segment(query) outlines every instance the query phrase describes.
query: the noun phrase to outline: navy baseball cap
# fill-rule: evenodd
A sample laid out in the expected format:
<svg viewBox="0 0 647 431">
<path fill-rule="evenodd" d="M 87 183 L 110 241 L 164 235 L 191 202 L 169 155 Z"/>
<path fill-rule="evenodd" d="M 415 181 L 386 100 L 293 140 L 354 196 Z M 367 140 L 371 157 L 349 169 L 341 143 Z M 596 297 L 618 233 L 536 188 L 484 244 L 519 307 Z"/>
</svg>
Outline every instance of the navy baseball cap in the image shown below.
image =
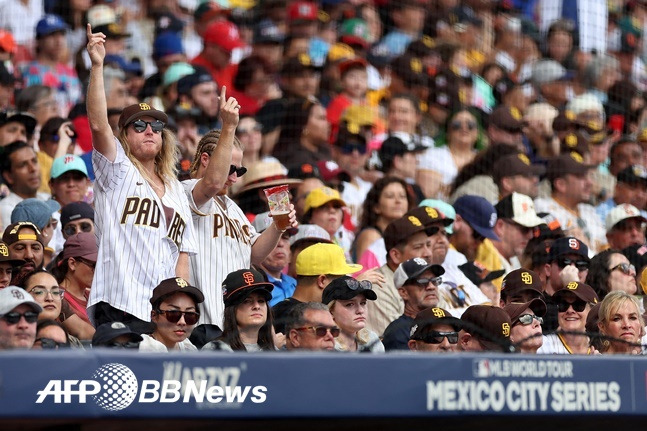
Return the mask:
<svg viewBox="0 0 647 431">
<path fill-rule="evenodd" d="M 492 240 L 499 241 L 500 239 L 493 230 L 497 220 L 497 213 L 494 207 L 483 197 L 471 195 L 463 195 L 454 202 L 453 206 L 457 214 L 461 216 L 470 226 L 473 229 L 481 235 Z"/>
<path fill-rule="evenodd" d="M 551 262 L 562 256 L 569 254 L 576 254 L 581 256 L 587 261 L 589 261 L 588 252 L 588 247 L 580 240 L 574 237 L 564 237 L 557 239 L 553 242 L 549 251 L 549 262 Z"/>
<path fill-rule="evenodd" d="M 63 20 L 60 16 L 53 14 L 48 14 L 43 17 L 37 24 L 36 29 L 36 37 L 39 38 L 61 31 L 66 31 L 69 27 Z"/>
</svg>

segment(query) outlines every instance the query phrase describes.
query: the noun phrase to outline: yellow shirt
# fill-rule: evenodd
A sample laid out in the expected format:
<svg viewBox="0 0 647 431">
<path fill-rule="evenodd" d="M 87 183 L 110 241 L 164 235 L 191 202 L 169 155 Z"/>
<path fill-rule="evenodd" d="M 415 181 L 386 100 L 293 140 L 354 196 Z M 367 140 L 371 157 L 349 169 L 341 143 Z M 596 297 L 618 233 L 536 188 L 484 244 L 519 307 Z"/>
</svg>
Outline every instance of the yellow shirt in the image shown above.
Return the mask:
<svg viewBox="0 0 647 431">
<path fill-rule="evenodd" d="M 38 191 L 49 194 L 51 191 L 49 185 L 50 175 L 51 169 L 53 162 L 53 158 L 51 157 L 43 151 L 39 151 L 37 154 L 37 158 L 40 166 L 41 180 L 41 184 Z"/>
<path fill-rule="evenodd" d="M 489 271 L 495 271 L 504 268 L 503 264 L 500 259 L 498 252 L 492 243 L 491 240 L 486 238 L 479 247 L 477 253 L 475 260 L 480 263 Z M 492 281 L 492 282 L 500 292 L 503 277 L 498 278 Z"/>
</svg>

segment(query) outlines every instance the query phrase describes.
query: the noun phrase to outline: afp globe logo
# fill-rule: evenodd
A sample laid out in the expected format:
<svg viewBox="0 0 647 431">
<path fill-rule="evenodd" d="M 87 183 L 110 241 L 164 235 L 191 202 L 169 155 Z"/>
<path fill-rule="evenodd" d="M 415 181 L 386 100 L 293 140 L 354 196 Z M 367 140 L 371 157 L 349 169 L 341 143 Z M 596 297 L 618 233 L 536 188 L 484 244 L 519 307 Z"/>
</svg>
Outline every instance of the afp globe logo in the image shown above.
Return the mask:
<svg viewBox="0 0 647 431">
<path fill-rule="evenodd" d="M 135 375 L 127 366 L 117 363 L 111 363 L 102 366 L 94 372 L 92 378 L 101 385 L 101 392 L 93 396 L 94 400 L 98 406 L 110 411 L 117 411 L 122 410 L 129 406 L 135 399 L 138 391 L 138 382 Z"/>
</svg>

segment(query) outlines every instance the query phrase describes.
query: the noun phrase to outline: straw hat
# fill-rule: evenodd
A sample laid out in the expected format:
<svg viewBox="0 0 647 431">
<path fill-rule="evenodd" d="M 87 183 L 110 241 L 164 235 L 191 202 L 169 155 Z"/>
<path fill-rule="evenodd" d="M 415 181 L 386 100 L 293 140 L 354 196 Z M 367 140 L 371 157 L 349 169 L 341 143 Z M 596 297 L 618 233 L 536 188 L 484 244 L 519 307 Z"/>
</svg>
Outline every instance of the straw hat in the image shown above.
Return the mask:
<svg viewBox="0 0 647 431">
<path fill-rule="evenodd" d="M 287 175 L 287 170 L 281 163 L 276 160 L 269 160 L 265 161 L 258 161 L 251 165 L 242 179 L 240 188 L 235 193 L 239 194 L 249 190 L 268 187 L 285 184 L 301 184 L 303 180 L 289 178 Z"/>
</svg>

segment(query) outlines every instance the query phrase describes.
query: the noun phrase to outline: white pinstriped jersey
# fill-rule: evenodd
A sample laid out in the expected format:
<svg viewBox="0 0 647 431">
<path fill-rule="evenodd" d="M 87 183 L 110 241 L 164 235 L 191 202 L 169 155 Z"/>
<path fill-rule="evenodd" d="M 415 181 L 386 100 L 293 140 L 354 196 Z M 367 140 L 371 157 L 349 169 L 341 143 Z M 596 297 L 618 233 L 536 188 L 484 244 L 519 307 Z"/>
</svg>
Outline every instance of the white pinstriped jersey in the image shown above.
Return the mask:
<svg viewBox="0 0 647 431">
<path fill-rule="evenodd" d="M 92 317 L 92 306 L 102 301 L 145 321 L 150 321 L 151 305 L 149 301 L 153 290 L 162 280 L 174 277 L 180 251 L 192 254 L 197 251 L 189 205 L 179 181 L 175 180 L 166 189 L 165 195 L 160 199 L 149 184 L 127 157 L 121 145 L 115 138 L 117 154 L 113 163 L 97 151 L 93 152 L 92 160 L 95 173 L 95 223 L 99 246 L 97 264 L 88 303 L 89 313 Z M 173 210 L 170 224 L 167 223 L 164 207 Z"/>
<path fill-rule="evenodd" d="M 205 300 L 201 307 L 200 323 L 214 324 L 222 328 L 224 305 L 222 291 L 222 283 L 228 274 L 237 270 L 251 267 L 251 250 L 252 246 L 260 235 L 256 231 L 238 205 L 227 196 L 222 196 L 211 199 L 199 208 L 194 203 L 192 192 L 199 179 L 190 179 L 182 182 L 192 210 L 193 221 L 197 239 L 199 252 L 190 258 L 191 282 L 203 292 Z M 224 208 L 216 200 L 217 198 L 224 204 Z"/>
</svg>

